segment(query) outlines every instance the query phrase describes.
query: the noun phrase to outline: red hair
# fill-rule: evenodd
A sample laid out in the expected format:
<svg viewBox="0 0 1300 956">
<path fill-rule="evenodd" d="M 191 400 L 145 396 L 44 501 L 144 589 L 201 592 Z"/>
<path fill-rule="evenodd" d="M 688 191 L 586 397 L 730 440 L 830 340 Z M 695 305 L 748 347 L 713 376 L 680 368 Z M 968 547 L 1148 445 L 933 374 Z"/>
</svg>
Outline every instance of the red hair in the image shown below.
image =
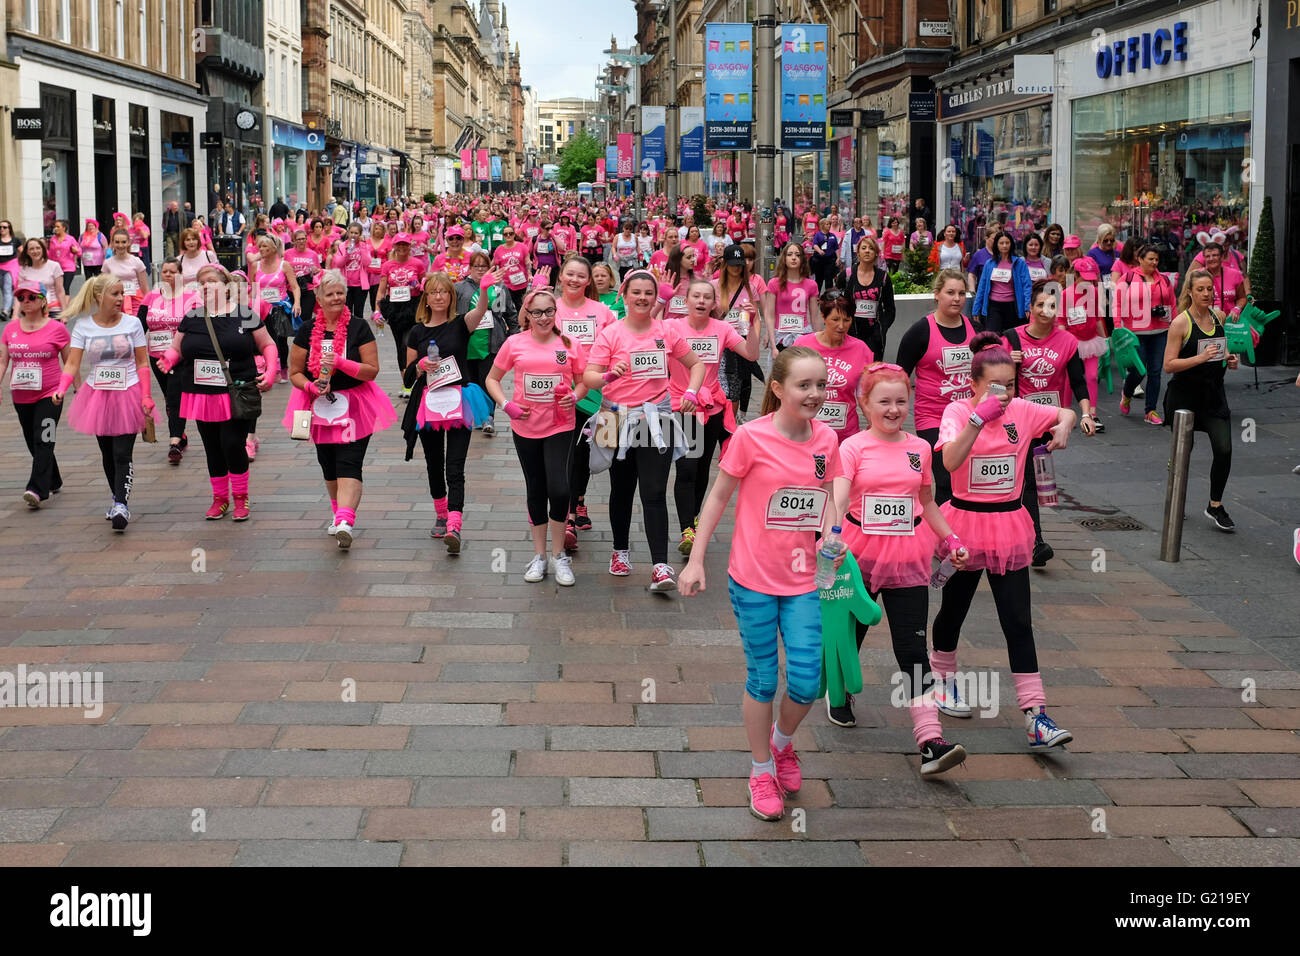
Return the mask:
<svg viewBox="0 0 1300 956">
<path fill-rule="evenodd" d="M 911 381 L 907 373 L 900 368 L 882 363 L 874 363 L 863 372 L 858 388 L 858 398 L 859 404 L 866 404 L 872 391 L 878 384 L 898 382 L 904 384 L 910 399 L 911 391 Z"/>
</svg>

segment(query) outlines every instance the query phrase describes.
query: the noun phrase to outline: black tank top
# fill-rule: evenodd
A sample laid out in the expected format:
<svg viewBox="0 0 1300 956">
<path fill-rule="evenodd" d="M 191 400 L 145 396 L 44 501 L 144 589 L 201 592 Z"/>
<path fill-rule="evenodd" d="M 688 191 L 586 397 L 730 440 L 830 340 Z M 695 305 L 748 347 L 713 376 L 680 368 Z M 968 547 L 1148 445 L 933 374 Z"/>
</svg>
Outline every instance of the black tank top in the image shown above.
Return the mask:
<svg viewBox="0 0 1300 956">
<path fill-rule="evenodd" d="M 1203 387 L 1207 389 L 1222 389 L 1226 368 L 1224 360 L 1227 356 L 1225 331 L 1217 313 L 1211 309 L 1211 316 L 1214 320 L 1213 333 L 1208 335 L 1198 324 L 1189 311 L 1185 313 L 1190 324 L 1190 333 L 1179 351 L 1178 358 L 1183 359 L 1194 358 L 1207 347 L 1200 342 L 1216 341 L 1224 346 L 1223 359 L 1210 361 L 1176 373 L 1171 377 L 1171 384 L 1176 383 L 1182 387 Z"/>
</svg>

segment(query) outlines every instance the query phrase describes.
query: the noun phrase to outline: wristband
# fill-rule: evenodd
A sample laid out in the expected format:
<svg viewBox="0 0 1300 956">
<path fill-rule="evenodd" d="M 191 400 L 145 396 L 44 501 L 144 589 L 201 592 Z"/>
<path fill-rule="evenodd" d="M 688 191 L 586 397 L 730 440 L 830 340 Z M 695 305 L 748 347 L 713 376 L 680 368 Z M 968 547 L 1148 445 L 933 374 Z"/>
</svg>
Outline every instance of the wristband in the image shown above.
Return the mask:
<svg viewBox="0 0 1300 956">
<path fill-rule="evenodd" d="M 962 548 L 961 541 L 955 533 L 951 533 L 944 539 L 943 544 L 946 549 L 945 557 L 954 553 Z"/>
<path fill-rule="evenodd" d="M 610 384 L 620 377 L 616 372 L 608 371 L 602 374 L 602 378 L 605 384 Z"/>
<path fill-rule="evenodd" d="M 68 390 L 74 382 L 74 374 L 65 372 L 61 377 L 58 388 L 58 392 L 61 394 L 66 394 Z"/>
<path fill-rule="evenodd" d="M 344 357 L 339 357 L 335 359 L 334 369 L 353 378 L 358 378 L 362 366 L 360 362 L 348 359 Z"/>
<path fill-rule="evenodd" d="M 967 421 L 978 428 L 982 428 L 984 421 L 977 412 L 972 412 L 972 413 Z"/>
<path fill-rule="evenodd" d="M 508 401 L 504 404 L 503 408 L 506 413 L 512 420 L 519 418 L 523 410 L 518 404 L 513 401 Z"/>
</svg>

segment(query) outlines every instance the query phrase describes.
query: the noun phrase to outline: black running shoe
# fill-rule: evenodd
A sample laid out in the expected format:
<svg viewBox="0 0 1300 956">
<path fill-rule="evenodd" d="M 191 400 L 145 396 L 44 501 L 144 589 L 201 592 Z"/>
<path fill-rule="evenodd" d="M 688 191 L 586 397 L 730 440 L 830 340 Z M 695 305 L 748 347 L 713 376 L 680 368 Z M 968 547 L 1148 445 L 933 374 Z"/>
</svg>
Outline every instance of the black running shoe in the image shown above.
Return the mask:
<svg viewBox="0 0 1300 956">
<path fill-rule="evenodd" d="M 1054 557 L 1054 551 L 1051 546 L 1040 538 L 1035 545 L 1032 558 L 1032 566 L 1036 568 L 1044 567 L 1048 561 Z"/>
<path fill-rule="evenodd" d="M 1213 520 L 1218 529 L 1225 532 L 1233 532 L 1235 529 L 1235 524 L 1229 516 L 1225 509 L 1222 505 L 1216 506 L 1208 506 L 1205 510 L 1205 515 Z"/>
<path fill-rule="evenodd" d="M 444 538 L 444 541 L 448 554 L 455 555 L 460 554 L 462 543 L 461 535 L 459 530 L 448 530 Z"/>
<path fill-rule="evenodd" d="M 829 720 L 836 725 L 843 727 L 856 727 L 856 721 L 853 709 L 853 695 L 846 693 L 844 706 L 836 707 L 831 705 L 829 694 L 827 696 L 827 711 Z"/>
<path fill-rule="evenodd" d="M 922 746 L 920 751 L 922 759 L 921 775 L 932 775 L 940 773 L 959 765 L 966 759 L 967 753 L 961 745 L 951 744 L 940 737 L 929 740 Z"/>
</svg>

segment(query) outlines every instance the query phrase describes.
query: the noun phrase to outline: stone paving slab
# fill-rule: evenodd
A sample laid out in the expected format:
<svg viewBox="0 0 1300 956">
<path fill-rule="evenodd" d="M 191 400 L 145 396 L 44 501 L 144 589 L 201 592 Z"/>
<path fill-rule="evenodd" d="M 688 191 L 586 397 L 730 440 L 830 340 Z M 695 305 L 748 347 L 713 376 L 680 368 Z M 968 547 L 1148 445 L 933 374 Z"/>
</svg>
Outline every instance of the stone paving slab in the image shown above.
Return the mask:
<svg viewBox="0 0 1300 956">
<path fill-rule="evenodd" d="M 608 478 L 594 476 L 588 501 L 595 529 L 581 537 L 575 589 L 521 582 L 529 549 L 521 483 L 509 433 L 471 440 L 464 553 L 453 559 L 427 534 L 433 515 L 421 462 L 403 462 L 401 436 L 389 431 L 372 440 L 354 550 L 342 555 L 321 532 L 327 504 L 311 447 L 288 440 L 276 426 L 286 393 L 269 395 L 262 449 L 252 473 L 253 520 L 243 524 L 202 521 L 207 486 L 198 442 L 179 468 L 166 466 L 164 446 L 138 446 L 131 529 L 113 536 L 101 520 L 105 496 L 94 442 L 65 428 L 58 434 L 65 493 L 36 513 L 20 505 L 26 458 L 13 416 L 0 414 L 0 670 L 92 671 L 102 675 L 105 703 L 96 719 L 69 708 L 0 708 L 0 866 L 343 866 L 989 866 L 1300 865 L 1300 675 L 1279 660 L 1277 638 L 1254 640 L 1263 611 L 1228 614 L 1205 596 L 1237 593 L 1197 534 L 1175 574 L 1125 550 L 1122 535 L 1086 532 L 1066 510 L 1044 512 L 1058 558 L 1031 576 L 1040 661 L 1052 714 L 1076 736 L 1064 752 L 1029 754 L 987 585 L 981 585 L 962 637 L 959 665 L 1001 684 L 998 712 L 965 721 L 944 719 L 944 734 L 970 752 L 966 765 L 938 778 L 921 778 L 908 716 L 891 704 L 892 651 L 886 626 L 871 629 L 862 652 L 865 681 L 855 729 L 831 726 L 819 701 L 795 737 L 805 779 L 781 823 L 762 823 L 748 814 L 745 781 L 750 759 L 739 710 L 746 672 L 724 584 L 729 519 L 708 557 L 709 590 L 691 600 L 645 592 L 649 566 L 638 515 L 633 521 L 632 576 L 609 578 Z M 1195 601 L 1167 582 L 1205 581 Z M 1105 547 L 1107 571 L 1092 572 L 1095 548 Z M 194 810 L 203 810 L 205 831 L 192 830 Z"/>
</svg>

